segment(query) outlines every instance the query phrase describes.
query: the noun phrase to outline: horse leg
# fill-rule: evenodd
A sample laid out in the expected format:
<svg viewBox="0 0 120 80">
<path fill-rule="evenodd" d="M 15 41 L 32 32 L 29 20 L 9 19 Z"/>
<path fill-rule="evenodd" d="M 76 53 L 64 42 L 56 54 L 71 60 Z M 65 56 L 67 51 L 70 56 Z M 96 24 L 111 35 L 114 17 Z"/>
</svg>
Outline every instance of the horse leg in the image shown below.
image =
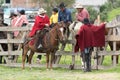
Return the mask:
<svg viewBox="0 0 120 80">
<path fill-rule="evenodd" d="M 31 61 L 34 54 L 34 53 L 31 49 L 30 54 L 28 58 L 28 61 L 30 66 L 30 70 L 32 68 L 31 65 Z"/>
<path fill-rule="evenodd" d="M 40 65 L 40 61 L 42 57 L 42 55 L 38 55 L 37 58 L 36 63 L 39 63 Z"/>
<path fill-rule="evenodd" d="M 27 54 L 27 53 L 29 50 L 29 48 L 25 46 L 24 45 L 22 56 L 22 69 L 26 68 L 25 67 L 25 62 Z"/>
<path fill-rule="evenodd" d="M 86 67 L 85 62 L 85 55 L 84 51 L 82 52 L 81 53 L 81 61 L 82 65 L 82 69 L 84 72 Z"/>
<path fill-rule="evenodd" d="M 4 56 L 0 56 L 0 64 L 2 64 L 2 57 Z"/>
<path fill-rule="evenodd" d="M 119 63 L 118 58 L 119 60 L 119 55 L 116 55 L 116 64 L 118 64 Z M 112 64 L 113 62 L 113 54 L 112 56 Z"/>
<path fill-rule="evenodd" d="M 47 64 L 46 65 L 48 70 L 49 66 L 49 53 L 46 53 L 46 62 Z"/>
<path fill-rule="evenodd" d="M 52 65 L 54 62 L 55 57 L 55 53 L 51 53 L 51 57 L 50 66 L 51 71 L 52 69 L 53 66 Z"/>
<path fill-rule="evenodd" d="M 85 54 L 86 58 L 86 67 L 87 65 L 86 71 L 91 71 L 91 58 L 90 53 L 86 53 L 88 54 Z"/>
</svg>

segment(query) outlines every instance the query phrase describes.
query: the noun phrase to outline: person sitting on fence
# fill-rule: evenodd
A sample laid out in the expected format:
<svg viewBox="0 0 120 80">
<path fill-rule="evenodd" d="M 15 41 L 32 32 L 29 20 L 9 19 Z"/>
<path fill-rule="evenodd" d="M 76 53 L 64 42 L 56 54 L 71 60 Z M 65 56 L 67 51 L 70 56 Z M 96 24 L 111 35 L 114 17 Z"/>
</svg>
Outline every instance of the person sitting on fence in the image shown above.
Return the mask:
<svg viewBox="0 0 120 80">
<path fill-rule="evenodd" d="M 58 9 L 57 8 L 53 8 L 51 17 L 50 18 L 50 27 L 52 28 L 54 24 L 58 22 Z"/>
<path fill-rule="evenodd" d="M 16 21 L 18 20 L 18 15 L 17 14 L 12 12 L 13 13 L 11 13 L 9 18 L 11 18 L 11 27 L 14 27 L 12 28 L 16 27 L 17 23 L 16 25 Z M 18 31 L 14 31 L 13 33 L 13 37 L 16 37 L 18 35 Z"/>
<path fill-rule="evenodd" d="M 68 38 L 70 34 L 69 27 L 69 26 L 72 22 L 72 17 L 71 12 L 68 8 L 67 10 L 65 3 L 64 5 L 64 2 L 61 2 L 59 5 L 60 11 L 59 9 L 58 16 L 58 22 L 59 22 L 63 21 L 65 24 L 66 32 L 65 32 L 67 35 L 66 34 L 67 38 Z"/>
<path fill-rule="evenodd" d="M 18 25 L 23 27 L 24 26 L 28 25 L 29 23 L 26 15 L 25 14 L 25 10 L 20 10 L 19 12 Z"/>
<path fill-rule="evenodd" d="M 14 12 L 13 14 L 12 12 L 10 16 L 11 20 L 11 26 L 17 28 L 15 27 L 20 27 L 28 25 L 29 23 L 25 14 L 25 12 L 26 11 L 22 10 L 18 12 L 20 13 L 18 14 Z M 22 33 L 19 33 L 19 31 L 14 31 L 14 38 L 17 38 L 18 39 L 22 37 Z"/>
<path fill-rule="evenodd" d="M 58 22 L 63 21 L 66 23 L 71 23 L 72 22 L 72 18 L 71 13 L 66 7 L 64 3 L 62 3 L 64 2 L 60 3 L 59 7 L 60 9 L 58 15 Z"/>
</svg>

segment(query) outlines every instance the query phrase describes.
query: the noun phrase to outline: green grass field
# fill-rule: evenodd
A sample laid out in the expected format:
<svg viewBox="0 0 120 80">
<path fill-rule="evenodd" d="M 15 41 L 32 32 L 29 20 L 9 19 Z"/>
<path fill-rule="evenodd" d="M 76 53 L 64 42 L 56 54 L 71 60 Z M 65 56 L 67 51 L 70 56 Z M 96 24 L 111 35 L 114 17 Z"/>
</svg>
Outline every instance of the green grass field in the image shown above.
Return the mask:
<svg viewBox="0 0 120 80">
<path fill-rule="evenodd" d="M 51 72 L 50 70 L 46 70 L 46 68 L 32 68 L 32 70 L 28 68 L 27 68 L 24 70 L 23 70 L 20 68 L 14 68 L 10 67 L 0 66 L 0 80 L 120 80 L 120 67 L 119 67 L 120 65 L 116 65 L 118 66 L 111 69 L 99 70 L 92 70 L 92 72 L 84 73 L 82 70 L 78 69 L 72 70 L 61 68 L 54 68 Z"/>
</svg>

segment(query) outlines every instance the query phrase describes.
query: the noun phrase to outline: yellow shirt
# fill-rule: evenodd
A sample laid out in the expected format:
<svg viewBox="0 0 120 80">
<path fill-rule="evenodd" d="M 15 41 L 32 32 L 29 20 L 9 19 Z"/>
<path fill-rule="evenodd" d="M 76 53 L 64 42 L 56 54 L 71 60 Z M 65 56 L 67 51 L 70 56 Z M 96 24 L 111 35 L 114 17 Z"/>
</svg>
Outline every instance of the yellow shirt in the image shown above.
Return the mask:
<svg viewBox="0 0 120 80">
<path fill-rule="evenodd" d="M 54 14 L 50 17 L 50 24 L 55 23 L 59 22 L 58 21 L 58 13 Z"/>
</svg>

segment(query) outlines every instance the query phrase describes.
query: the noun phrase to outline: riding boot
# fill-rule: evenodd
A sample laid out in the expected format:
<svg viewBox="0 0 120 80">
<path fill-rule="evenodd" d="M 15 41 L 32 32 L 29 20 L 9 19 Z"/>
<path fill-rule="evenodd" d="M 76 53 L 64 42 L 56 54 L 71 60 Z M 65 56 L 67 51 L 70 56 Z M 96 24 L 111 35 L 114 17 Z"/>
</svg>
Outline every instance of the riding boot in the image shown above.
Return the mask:
<svg viewBox="0 0 120 80">
<path fill-rule="evenodd" d="M 89 52 L 88 54 L 87 52 L 87 71 L 90 72 L 91 70 L 91 58 L 89 57 L 91 57 Z"/>
<path fill-rule="evenodd" d="M 85 66 L 85 56 L 83 51 L 81 55 L 82 59 L 82 63 L 83 61 L 82 68 L 84 72 Z"/>
<path fill-rule="evenodd" d="M 89 71 L 91 71 L 91 53 L 89 53 Z"/>
<path fill-rule="evenodd" d="M 84 72 L 87 72 L 87 57 L 85 52 L 83 55 L 84 69 L 83 68 Z"/>
<path fill-rule="evenodd" d="M 40 39 L 39 42 L 40 40 L 38 47 L 37 45 L 37 49 L 41 49 L 43 47 L 42 44 L 42 38 L 40 38 Z"/>
</svg>

